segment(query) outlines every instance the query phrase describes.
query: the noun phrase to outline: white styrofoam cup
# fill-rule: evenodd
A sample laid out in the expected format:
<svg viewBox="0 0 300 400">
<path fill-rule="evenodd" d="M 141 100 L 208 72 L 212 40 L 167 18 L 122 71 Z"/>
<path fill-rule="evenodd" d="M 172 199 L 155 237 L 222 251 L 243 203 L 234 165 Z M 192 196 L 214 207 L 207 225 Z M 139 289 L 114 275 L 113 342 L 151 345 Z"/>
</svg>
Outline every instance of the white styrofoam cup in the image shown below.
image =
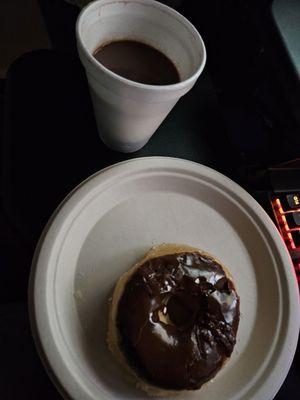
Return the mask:
<svg viewBox="0 0 300 400">
<path fill-rule="evenodd" d="M 99 0 L 91 3 L 82 10 L 78 18 L 76 29 L 79 56 L 85 68 L 88 81 L 98 129 L 100 136 L 105 144 L 112 149 L 123 152 L 133 152 L 143 147 L 148 141 L 179 99 L 192 88 L 204 67 L 206 59 L 206 52 L 202 38 L 194 26 L 183 16 L 171 8 L 153 0 Z M 158 86 L 138 83 L 119 76 L 102 65 L 93 56 L 93 52 L 102 44 L 112 41 L 125 39 L 140 41 L 158 49 L 169 57 L 178 69 L 181 81 L 175 84 Z"/>
</svg>

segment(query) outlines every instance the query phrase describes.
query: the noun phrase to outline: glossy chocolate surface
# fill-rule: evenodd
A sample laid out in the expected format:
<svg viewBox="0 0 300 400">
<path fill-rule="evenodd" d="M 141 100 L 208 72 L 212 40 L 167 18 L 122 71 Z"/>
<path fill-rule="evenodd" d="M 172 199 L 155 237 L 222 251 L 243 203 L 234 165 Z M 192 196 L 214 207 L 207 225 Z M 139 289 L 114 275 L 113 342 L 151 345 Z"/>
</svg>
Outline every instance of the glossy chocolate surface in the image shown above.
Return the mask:
<svg viewBox="0 0 300 400">
<path fill-rule="evenodd" d="M 142 377 L 152 384 L 170 390 L 191 389 L 197 389 L 205 382 L 213 377 L 221 367 L 225 359 L 230 356 L 235 345 L 239 319 L 239 298 L 232 283 L 227 277 L 222 267 L 215 261 L 196 252 L 173 254 L 155 258 L 147 261 L 136 271 L 127 284 L 118 307 L 117 324 L 121 338 L 121 347 L 129 363 L 138 373 Z"/>
</svg>

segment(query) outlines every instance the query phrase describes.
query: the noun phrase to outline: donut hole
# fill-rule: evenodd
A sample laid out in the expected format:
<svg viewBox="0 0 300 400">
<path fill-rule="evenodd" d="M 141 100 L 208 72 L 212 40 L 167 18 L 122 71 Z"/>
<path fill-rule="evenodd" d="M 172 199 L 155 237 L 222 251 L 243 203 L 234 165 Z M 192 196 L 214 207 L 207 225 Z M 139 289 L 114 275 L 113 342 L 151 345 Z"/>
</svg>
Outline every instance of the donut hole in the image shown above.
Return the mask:
<svg viewBox="0 0 300 400">
<path fill-rule="evenodd" d="M 199 310 L 199 299 L 196 297 L 186 293 L 176 293 L 178 294 L 171 295 L 166 299 L 164 307 L 162 312 L 159 312 L 160 321 L 165 323 L 169 325 L 172 325 L 178 328 L 186 328 L 194 324 L 197 315 Z"/>
</svg>

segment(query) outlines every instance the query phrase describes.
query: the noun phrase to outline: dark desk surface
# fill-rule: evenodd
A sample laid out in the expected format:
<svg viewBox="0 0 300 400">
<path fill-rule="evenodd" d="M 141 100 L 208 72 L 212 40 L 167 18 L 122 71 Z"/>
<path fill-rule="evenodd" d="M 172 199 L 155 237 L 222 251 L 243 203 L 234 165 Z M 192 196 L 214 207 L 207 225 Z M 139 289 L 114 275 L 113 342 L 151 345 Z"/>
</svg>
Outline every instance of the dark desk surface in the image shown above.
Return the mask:
<svg viewBox="0 0 300 400">
<path fill-rule="evenodd" d="M 215 168 L 236 180 L 236 156 L 227 139 L 213 86 L 206 71 L 191 92 L 178 103 L 144 149 L 130 155 L 116 153 L 106 148 L 98 137 L 84 74 L 77 59 L 51 51 L 38 51 L 21 57 L 11 68 L 7 80 L 5 102 L 5 128 L 2 138 L 2 160 L 1 193 L 4 212 L 7 218 L 2 228 L 4 237 L 9 225 L 11 234 L 1 244 L 1 256 L 0 327 L 1 364 L 0 399 L 60 399 L 59 395 L 47 377 L 36 353 L 30 333 L 26 301 L 27 282 L 32 254 L 42 228 L 57 205 L 72 188 L 92 173 L 110 164 L 133 157 L 156 155 L 176 156 L 196 161 Z M 300 398 L 300 356 L 299 351 L 288 376 L 276 399 Z"/>
</svg>

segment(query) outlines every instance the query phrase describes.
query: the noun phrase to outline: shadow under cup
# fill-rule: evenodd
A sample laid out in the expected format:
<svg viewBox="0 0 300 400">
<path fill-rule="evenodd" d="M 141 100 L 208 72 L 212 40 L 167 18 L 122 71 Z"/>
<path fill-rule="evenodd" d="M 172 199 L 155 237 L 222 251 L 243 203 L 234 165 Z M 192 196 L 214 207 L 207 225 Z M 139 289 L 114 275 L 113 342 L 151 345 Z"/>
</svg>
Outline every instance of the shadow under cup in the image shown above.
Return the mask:
<svg viewBox="0 0 300 400">
<path fill-rule="evenodd" d="M 77 39 L 79 55 L 85 68 L 89 84 L 98 130 L 101 138 L 110 147 L 121 152 L 133 152 L 144 146 L 178 100 L 182 96 L 190 90 L 203 70 L 206 59 L 206 54 L 204 44 L 199 34 L 193 25 L 184 17 L 171 8 L 152 0 L 131 0 L 127 1 L 107 0 L 99 0 L 86 7 L 80 14 L 77 24 Z M 180 82 L 175 84 L 159 86 L 143 84 L 126 79 L 112 72 L 99 63 L 93 56 L 94 51 L 103 44 L 119 40 L 134 40 L 150 45 L 165 54 L 175 64 L 180 76 Z"/>
</svg>

